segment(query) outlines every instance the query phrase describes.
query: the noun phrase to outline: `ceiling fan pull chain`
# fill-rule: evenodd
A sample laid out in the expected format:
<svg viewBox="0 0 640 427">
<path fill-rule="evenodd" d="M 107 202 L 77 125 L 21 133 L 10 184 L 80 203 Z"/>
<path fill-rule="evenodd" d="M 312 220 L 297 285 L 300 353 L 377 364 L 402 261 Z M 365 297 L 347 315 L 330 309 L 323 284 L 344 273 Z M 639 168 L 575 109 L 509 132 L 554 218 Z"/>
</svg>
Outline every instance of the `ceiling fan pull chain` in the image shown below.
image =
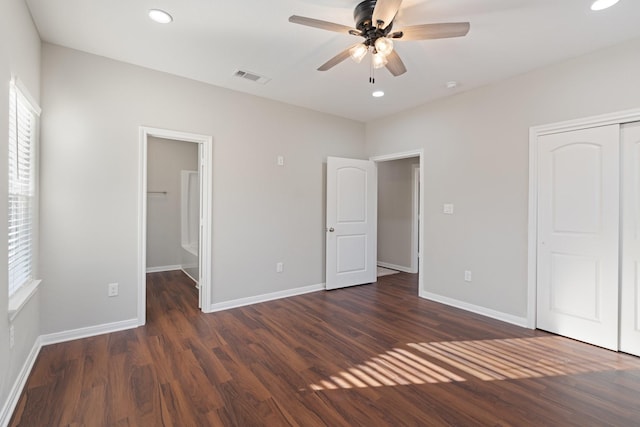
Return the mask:
<svg viewBox="0 0 640 427">
<path fill-rule="evenodd" d="M 370 72 L 369 83 L 371 84 L 375 84 L 375 69 L 373 65 L 373 63 L 371 60 L 370 67 Z"/>
</svg>

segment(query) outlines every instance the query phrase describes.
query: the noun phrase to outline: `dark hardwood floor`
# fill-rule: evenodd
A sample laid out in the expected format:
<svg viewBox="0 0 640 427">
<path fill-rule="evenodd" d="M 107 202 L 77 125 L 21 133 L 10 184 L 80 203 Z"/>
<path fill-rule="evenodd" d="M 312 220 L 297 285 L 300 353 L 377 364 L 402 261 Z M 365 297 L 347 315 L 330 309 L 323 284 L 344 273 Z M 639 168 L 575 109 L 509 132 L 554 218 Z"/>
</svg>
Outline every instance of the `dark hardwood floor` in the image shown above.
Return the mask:
<svg viewBox="0 0 640 427">
<path fill-rule="evenodd" d="M 189 279 L 180 272 L 148 274 L 146 327 L 43 347 L 12 418 L 11 426 L 439 426 L 511 425 L 516 426 L 640 426 L 640 359 L 537 331 L 527 330 L 418 298 L 416 276 L 402 273 L 380 278 L 376 284 L 294 297 L 206 315 L 197 310 L 197 294 Z"/>
</svg>

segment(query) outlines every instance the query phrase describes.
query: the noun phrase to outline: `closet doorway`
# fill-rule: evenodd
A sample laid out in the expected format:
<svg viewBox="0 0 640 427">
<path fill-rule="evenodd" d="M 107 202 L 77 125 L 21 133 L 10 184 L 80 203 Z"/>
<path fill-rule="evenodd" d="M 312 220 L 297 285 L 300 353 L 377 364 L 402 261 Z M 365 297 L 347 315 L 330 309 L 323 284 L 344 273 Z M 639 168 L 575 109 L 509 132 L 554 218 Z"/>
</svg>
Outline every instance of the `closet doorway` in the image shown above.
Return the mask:
<svg viewBox="0 0 640 427">
<path fill-rule="evenodd" d="M 146 300 L 146 272 L 181 269 L 196 283 L 199 294 L 199 307 L 204 312 L 210 312 L 211 220 L 211 149 L 212 137 L 153 128 L 141 127 L 140 132 L 140 208 L 138 320 L 140 325 L 145 324 Z"/>
<path fill-rule="evenodd" d="M 385 268 L 413 274 L 418 273 L 419 255 L 419 202 L 420 180 L 420 156 L 376 162 L 378 174 L 378 204 L 377 227 L 377 266 Z"/>
<path fill-rule="evenodd" d="M 531 326 L 614 350 L 640 355 L 640 282 L 639 277 L 640 255 L 640 112 L 629 112 L 562 124 L 533 128 L 530 149 L 529 299 L 529 320 Z"/>
<path fill-rule="evenodd" d="M 423 276 L 423 259 L 420 255 L 424 249 L 423 234 L 423 187 L 424 153 L 422 149 L 412 151 L 376 156 L 370 158 L 376 165 L 378 171 L 377 266 L 418 275 L 418 295 L 423 298 L 428 298 L 424 289 Z"/>
</svg>

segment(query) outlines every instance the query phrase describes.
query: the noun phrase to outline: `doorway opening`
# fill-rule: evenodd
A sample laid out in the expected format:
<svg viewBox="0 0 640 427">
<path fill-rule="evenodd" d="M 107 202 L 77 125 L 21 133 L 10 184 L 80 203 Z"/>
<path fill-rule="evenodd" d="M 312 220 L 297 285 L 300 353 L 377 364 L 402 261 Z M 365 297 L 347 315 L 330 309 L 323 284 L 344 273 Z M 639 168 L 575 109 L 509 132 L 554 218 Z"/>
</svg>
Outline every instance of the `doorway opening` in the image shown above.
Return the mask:
<svg viewBox="0 0 640 427">
<path fill-rule="evenodd" d="M 138 324 L 143 325 L 146 321 L 146 272 L 181 269 L 196 282 L 199 294 L 198 305 L 203 312 L 210 312 L 211 218 L 211 174 L 212 138 L 208 136 L 146 127 L 140 127 L 139 221 L 138 300 Z M 167 247 L 162 240 L 167 238 L 176 240 Z M 168 179 L 165 174 L 173 175 Z M 166 233 L 170 229 L 176 231 Z"/>
<path fill-rule="evenodd" d="M 147 273 L 181 270 L 199 287 L 199 230 L 200 224 L 199 175 L 198 171 L 199 145 L 195 143 L 149 136 L 147 143 L 147 240 L 146 269 Z"/>
<path fill-rule="evenodd" d="M 421 229 L 423 229 L 422 222 L 422 172 L 423 154 L 422 149 L 370 158 L 376 163 L 378 182 L 378 222 L 377 245 L 377 266 L 384 268 L 418 275 L 418 293 L 422 294 L 422 260 L 420 256 L 423 246 Z"/>
</svg>

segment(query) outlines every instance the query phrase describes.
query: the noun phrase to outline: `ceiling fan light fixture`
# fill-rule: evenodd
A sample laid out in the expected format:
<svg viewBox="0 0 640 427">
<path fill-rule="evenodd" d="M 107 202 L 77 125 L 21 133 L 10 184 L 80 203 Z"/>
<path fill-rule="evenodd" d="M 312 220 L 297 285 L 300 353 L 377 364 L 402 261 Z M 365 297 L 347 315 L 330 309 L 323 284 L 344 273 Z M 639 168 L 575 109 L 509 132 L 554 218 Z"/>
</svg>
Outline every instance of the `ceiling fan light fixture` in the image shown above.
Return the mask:
<svg viewBox="0 0 640 427">
<path fill-rule="evenodd" d="M 352 47 L 349 51 L 351 57 L 356 63 L 360 63 L 366 54 L 368 50 L 368 47 L 363 44 L 359 44 L 357 45 Z"/>
<path fill-rule="evenodd" d="M 376 51 L 386 57 L 387 56 L 392 52 L 393 48 L 393 41 L 390 39 L 386 37 L 379 37 L 374 43 Z"/>
<path fill-rule="evenodd" d="M 376 98 L 383 97 L 384 95 L 384 91 L 380 90 L 377 90 L 372 93 L 372 96 Z"/>
<path fill-rule="evenodd" d="M 591 6 L 591 10 L 596 11 L 598 11 L 606 9 L 616 4 L 620 0 L 595 0 L 592 4 Z"/>
<path fill-rule="evenodd" d="M 372 64 L 374 69 L 378 69 L 384 67 L 388 62 L 388 60 L 386 56 L 378 52 L 377 52 L 372 55 Z"/>
<path fill-rule="evenodd" d="M 165 11 L 158 9 L 149 9 L 148 14 L 149 18 L 155 22 L 163 24 L 165 24 L 169 23 L 173 21 L 173 19 L 171 15 Z"/>
</svg>

